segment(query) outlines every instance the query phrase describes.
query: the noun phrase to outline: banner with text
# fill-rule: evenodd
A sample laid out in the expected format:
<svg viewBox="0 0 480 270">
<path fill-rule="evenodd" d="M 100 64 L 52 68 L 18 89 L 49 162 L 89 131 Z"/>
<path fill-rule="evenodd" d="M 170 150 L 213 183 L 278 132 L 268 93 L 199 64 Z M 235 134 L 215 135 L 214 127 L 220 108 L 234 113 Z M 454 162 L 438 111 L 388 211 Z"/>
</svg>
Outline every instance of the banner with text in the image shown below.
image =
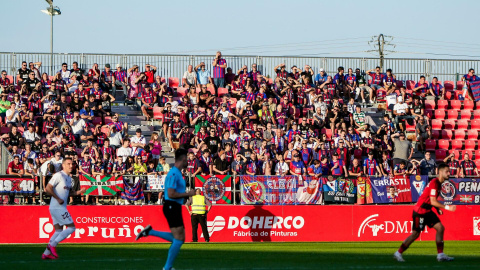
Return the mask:
<svg viewBox="0 0 480 270">
<path fill-rule="evenodd" d="M 412 198 L 410 180 L 409 176 L 395 176 L 393 177 L 370 177 L 370 182 L 372 189 L 372 193 L 373 203 L 399 203 L 412 202 Z"/>
<path fill-rule="evenodd" d="M 232 175 L 215 175 L 207 176 L 197 175 L 195 178 L 195 188 L 201 188 L 204 196 L 213 204 L 228 204 L 232 203 Z"/>
<path fill-rule="evenodd" d="M 468 178 L 452 178 L 445 181 L 442 184 L 439 200 L 445 204 L 465 205 L 466 204 L 480 204 L 480 179 Z"/>
<path fill-rule="evenodd" d="M 242 204 L 253 204 L 276 205 L 310 204 L 323 204 L 323 195 L 322 179 L 318 179 L 313 177 L 295 176 L 240 176 L 241 186 L 241 198 Z"/>
<path fill-rule="evenodd" d="M 356 195 L 357 191 L 356 184 L 356 179 L 350 178 L 345 178 L 341 177 L 335 178 L 332 176 L 322 177 L 323 185 L 324 203 L 345 203 L 352 204 L 356 202 Z"/>
<path fill-rule="evenodd" d="M 147 186 L 146 184 L 147 190 L 155 192 L 163 191 L 164 189 L 165 179 L 165 175 L 147 175 Z"/>
<path fill-rule="evenodd" d="M 117 177 L 116 179 L 114 175 L 100 175 L 93 177 L 86 175 L 80 175 L 79 178 L 81 188 L 85 188 L 86 190 L 85 195 L 102 196 L 112 196 L 119 192 L 123 191 L 124 189 L 123 177 L 121 176 Z"/>
<path fill-rule="evenodd" d="M 19 178 L 6 176 L 4 177 L 0 177 L 0 194 L 33 194 L 35 191 L 34 183 L 34 179 L 32 178 Z"/>
</svg>

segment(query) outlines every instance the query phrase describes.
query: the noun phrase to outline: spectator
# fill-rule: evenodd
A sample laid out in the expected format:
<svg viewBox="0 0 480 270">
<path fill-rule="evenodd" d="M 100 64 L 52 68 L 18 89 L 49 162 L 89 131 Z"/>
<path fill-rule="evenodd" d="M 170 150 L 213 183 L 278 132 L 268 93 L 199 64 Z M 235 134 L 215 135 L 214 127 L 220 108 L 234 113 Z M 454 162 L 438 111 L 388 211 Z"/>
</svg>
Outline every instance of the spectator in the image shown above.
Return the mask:
<svg viewBox="0 0 480 270">
<path fill-rule="evenodd" d="M 15 155 L 12 161 L 8 164 L 7 173 L 9 175 L 13 175 L 20 176 L 20 177 L 24 175 L 24 169 L 23 165 L 20 161 L 20 157 L 19 155 Z"/>
<path fill-rule="evenodd" d="M 431 159 L 431 153 L 426 151 L 424 159 L 421 160 L 419 165 L 420 169 L 421 175 L 426 175 L 430 176 L 437 175 L 438 173 L 438 169 L 435 160 Z"/>
<path fill-rule="evenodd" d="M 355 76 L 357 83 L 356 93 L 355 100 L 358 100 L 359 95 L 362 99 L 362 103 L 365 103 L 365 92 L 368 92 L 369 96 L 370 103 L 373 103 L 375 96 L 374 98 L 373 88 L 369 87 L 365 78 L 361 73 L 361 71 L 358 67 L 355 72 Z"/>
<path fill-rule="evenodd" d="M 187 71 L 185 71 L 185 72 L 182 79 L 182 86 L 188 88 L 193 87 L 191 86 L 196 86 L 197 82 L 197 75 L 195 71 L 193 70 L 193 66 L 191 65 L 189 65 Z"/>
<path fill-rule="evenodd" d="M 372 69 L 367 71 L 366 74 L 373 78 L 372 79 L 370 86 L 372 89 L 372 90 L 376 91 L 383 87 L 383 82 L 385 78 L 385 74 L 381 73 L 381 69 L 378 65 L 375 69 L 375 72 L 373 72 L 374 70 Z M 369 98 L 372 100 L 372 97 Z"/>
<path fill-rule="evenodd" d="M 222 55 L 220 51 L 218 51 L 212 63 L 213 67 L 213 79 L 216 90 L 220 87 L 225 87 L 225 70 L 227 66 L 226 60 L 222 58 Z"/>
<path fill-rule="evenodd" d="M 122 92 L 123 92 L 126 98 L 127 94 L 127 90 L 129 89 L 127 72 L 124 70 L 122 68 L 121 64 L 117 64 L 116 66 L 116 70 L 113 75 L 114 80 L 114 85 L 113 89 L 114 89 L 113 95 L 115 98 L 116 94 L 117 87 L 121 87 Z"/>
<path fill-rule="evenodd" d="M 323 68 L 320 68 L 318 73 L 315 78 L 315 85 L 319 86 L 320 85 L 321 85 L 326 81 L 328 76 Z"/>
<path fill-rule="evenodd" d="M 445 99 L 445 90 L 443 86 L 438 82 L 438 78 L 437 77 L 433 77 L 432 81 L 429 86 L 430 94 L 436 98 L 437 99 Z"/>
<path fill-rule="evenodd" d="M 430 127 L 423 117 L 422 117 L 416 125 L 416 130 L 415 128 L 417 140 L 419 144 L 418 145 L 418 150 L 421 151 L 426 151 L 425 142 L 425 140 L 431 137 L 431 131 Z"/>
<path fill-rule="evenodd" d="M 463 76 L 462 80 L 468 83 L 478 81 L 480 80 L 480 76 L 479 78 L 476 74 L 475 76 L 475 70 L 472 68 L 470 68 L 467 74 Z"/>
<path fill-rule="evenodd" d="M 150 64 L 146 64 L 145 67 L 145 73 L 144 73 L 146 77 L 146 82 L 149 84 L 153 84 L 155 81 L 155 74 L 157 71 L 157 67 Z"/>
<path fill-rule="evenodd" d="M 420 76 L 420 80 L 415 84 L 413 91 L 414 94 L 423 98 L 425 98 L 428 92 L 429 93 L 430 91 L 429 86 L 426 82 L 425 80 L 425 76 Z"/>
<path fill-rule="evenodd" d="M 28 79 L 29 75 L 31 71 L 31 70 L 27 68 L 27 63 L 26 61 L 22 61 L 22 67 L 19 69 L 18 69 L 16 78 L 17 84 L 20 84 L 24 82 L 24 80 Z"/>
<path fill-rule="evenodd" d="M 415 116 L 408 115 L 409 109 L 407 104 L 403 102 L 403 97 L 399 96 L 397 99 L 398 102 L 394 105 L 393 112 L 395 116 L 395 123 L 397 127 L 399 127 L 400 130 L 405 131 L 405 127 L 404 120 L 409 119 L 413 119 L 414 117 Z"/>
<path fill-rule="evenodd" d="M 400 163 L 402 160 L 406 162 L 409 160 L 411 160 L 414 150 L 411 144 L 407 139 L 406 141 L 405 133 L 402 132 L 391 135 L 391 137 L 394 143 L 393 164 L 393 166 Z"/>
<path fill-rule="evenodd" d="M 473 162 L 470 158 L 468 153 L 465 153 L 464 156 L 464 160 L 460 162 L 459 172 L 457 175 L 457 177 L 465 177 L 480 176 L 478 169 L 476 166 L 475 162 Z"/>
<path fill-rule="evenodd" d="M 445 163 L 449 166 L 450 171 L 450 175 L 458 178 L 459 177 L 460 169 L 460 163 L 455 158 L 455 154 L 453 150 L 451 152 L 443 161 Z"/>
</svg>

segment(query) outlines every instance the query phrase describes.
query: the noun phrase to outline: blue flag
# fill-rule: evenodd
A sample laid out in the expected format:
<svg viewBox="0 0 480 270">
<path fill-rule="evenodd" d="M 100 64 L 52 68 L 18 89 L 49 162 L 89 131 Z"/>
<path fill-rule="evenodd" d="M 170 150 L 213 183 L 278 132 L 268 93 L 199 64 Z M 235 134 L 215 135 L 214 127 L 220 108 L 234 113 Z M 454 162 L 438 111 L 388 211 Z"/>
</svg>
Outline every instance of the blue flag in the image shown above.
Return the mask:
<svg viewBox="0 0 480 270">
<path fill-rule="evenodd" d="M 127 182 L 124 177 L 124 190 L 121 194 L 121 198 L 132 201 L 136 201 L 139 200 L 144 199 L 144 195 L 142 187 L 142 181 L 140 180 L 135 184 L 132 186 Z"/>
</svg>

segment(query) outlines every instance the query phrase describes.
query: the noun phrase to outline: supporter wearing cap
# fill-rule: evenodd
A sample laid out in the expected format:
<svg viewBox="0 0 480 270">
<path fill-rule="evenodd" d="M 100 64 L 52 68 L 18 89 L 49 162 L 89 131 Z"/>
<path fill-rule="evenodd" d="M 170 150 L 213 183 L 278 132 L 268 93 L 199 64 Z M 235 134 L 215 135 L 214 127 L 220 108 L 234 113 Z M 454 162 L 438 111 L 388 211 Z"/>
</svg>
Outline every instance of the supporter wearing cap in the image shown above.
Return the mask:
<svg viewBox="0 0 480 270">
<path fill-rule="evenodd" d="M 258 116 L 261 124 L 265 126 L 270 123 L 271 124 L 276 125 L 275 116 L 273 112 L 269 109 L 269 105 L 266 101 L 262 104 L 262 108 L 258 111 Z"/>
<path fill-rule="evenodd" d="M 298 151 L 294 151 L 293 156 L 293 161 L 289 163 L 290 174 L 293 175 L 299 176 L 304 175 L 306 175 L 306 168 L 304 163 L 301 159 L 301 157 Z"/>
<path fill-rule="evenodd" d="M 111 69 L 110 64 L 105 64 L 105 68 L 104 71 L 102 71 L 100 79 L 100 81 L 102 84 L 102 88 L 106 91 L 111 91 L 113 87 L 114 84 L 115 86 L 115 79 L 114 74 Z"/>
<path fill-rule="evenodd" d="M 319 86 L 320 85 L 321 85 L 326 81 L 328 76 L 324 69 L 320 67 L 319 72 L 315 77 L 315 85 Z"/>
<path fill-rule="evenodd" d="M 338 153 L 334 152 L 332 156 L 332 159 L 330 167 L 331 167 L 331 174 L 334 176 L 341 176 L 345 175 L 345 177 L 348 177 L 348 172 L 346 168 L 346 166 L 343 160 L 341 159 L 339 159 L 339 157 Z"/>
</svg>

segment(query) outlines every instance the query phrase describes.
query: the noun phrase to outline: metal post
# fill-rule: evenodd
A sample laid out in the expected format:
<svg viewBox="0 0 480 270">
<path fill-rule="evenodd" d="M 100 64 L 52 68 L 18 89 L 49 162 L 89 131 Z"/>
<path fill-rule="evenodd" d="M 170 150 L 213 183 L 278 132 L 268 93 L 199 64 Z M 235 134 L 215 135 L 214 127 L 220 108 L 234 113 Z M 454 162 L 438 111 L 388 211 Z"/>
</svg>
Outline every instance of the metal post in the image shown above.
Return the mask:
<svg viewBox="0 0 480 270">
<path fill-rule="evenodd" d="M 50 13 L 51 19 L 51 47 L 51 68 L 50 73 L 52 77 L 54 75 L 54 71 L 53 54 L 53 6 L 51 6 L 50 9 L 51 15 Z"/>
</svg>

